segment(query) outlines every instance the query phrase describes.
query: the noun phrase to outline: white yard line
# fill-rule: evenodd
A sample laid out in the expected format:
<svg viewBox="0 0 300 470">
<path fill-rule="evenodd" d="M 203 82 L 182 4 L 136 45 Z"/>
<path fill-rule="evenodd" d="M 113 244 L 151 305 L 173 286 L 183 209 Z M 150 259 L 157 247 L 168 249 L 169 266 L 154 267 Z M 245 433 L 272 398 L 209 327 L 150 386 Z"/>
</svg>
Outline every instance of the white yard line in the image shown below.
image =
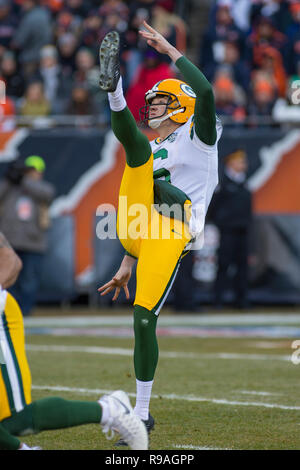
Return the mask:
<svg viewBox="0 0 300 470">
<path fill-rule="evenodd" d="M 85 346 L 72 346 L 56 345 L 52 346 L 42 345 L 36 345 L 26 344 L 26 351 L 37 352 L 50 352 L 69 353 L 76 352 L 81 353 L 110 355 L 133 356 L 133 349 L 117 348 Z M 161 352 L 160 355 L 161 357 L 170 358 L 174 358 L 176 359 L 180 357 L 189 359 L 194 358 L 198 359 L 200 357 L 199 354 L 189 353 L 165 352 Z"/>
<path fill-rule="evenodd" d="M 281 393 L 277 393 L 262 391 L 253 391 L 241 390 L 236 392 L 239 393 L 247 395 L 251 395 L 266 396 L 277 396 L 282 395 Z"/>
<path fill-rule="evenodd" d="M 199 359 L 211 359 L 256 360 L 267 361 L 271 360 L 286 361 L 291 361 L 291 355 L 257 354 L 227 353 L 203 353 L 169 352 L 160 351 L 160 358 L 172 358 L 176 359 L 180 358 Z M 77 353 L 99 354 L 110 355 L 132 356 L 134 350 L 130 349 L 90 346 L 86 346 L 46 345 L 40 345 L 26 344 L 26 351 L 37 352 L 42 352 Z"/>
<path fill-rule="evenodd" d="M 300 406 L 292 406 L 268 403 L 232 401 L 232 400 L 201 397 L 192 396 L 188 395 L 178 395 L 174 394 L 156 395 L 155 394 L 151 396 L 154 399 L 159 399 L 174 400 L 194 402 L 203 402 L 212 403 L 220 405 L 239 406 L 244 406 L 259 407 L 273 409 L 287 410 L 300 411 Z M 43 390 L 61 392 L 67 392 L 89 394 L 99 396 L 112 392 L 112 390 L 77 388 L 66 387 L 64 386 L 33 385 L 31 389 L 38 390 Z M 129 396 L 135 397 L 136 395 L 133 393 L 128 393 Z"/>
<path fill-rule="evenodd" d="M 267 314 L 263 312 L 252 314 L 235 315 L 231 314 L 217 314 L 199 315 L 195 314 L 191 315 L 165 315 L 161 314 L 158 321 L 158 326 L 193 325 L 218 325 L 222 326 L 227 325 L 250 325 L 254 326 L 263 325 L 299 325 L 300 321 L 300 313 L 290 313 L 282 312 L 274 314 Z M 99 313 L 99 316 L 78 316 L 34 317 L 24 318 L 24 323 L 26 327 L 44 327 L 48 326 L 57 327 L 76 327 L 99 326 L 133 326 L 133 315 L 125 315 L 101 316 Z"/>
<path fill-rule="evenodd" d="M 248 346 L 257 348 L 262 349 L 283 349 L 290 348 L 291 346 L 291 341 L 259 341 L 255 342 L 251 341 L 253 342 L 248 342 Z"/>
</svg>

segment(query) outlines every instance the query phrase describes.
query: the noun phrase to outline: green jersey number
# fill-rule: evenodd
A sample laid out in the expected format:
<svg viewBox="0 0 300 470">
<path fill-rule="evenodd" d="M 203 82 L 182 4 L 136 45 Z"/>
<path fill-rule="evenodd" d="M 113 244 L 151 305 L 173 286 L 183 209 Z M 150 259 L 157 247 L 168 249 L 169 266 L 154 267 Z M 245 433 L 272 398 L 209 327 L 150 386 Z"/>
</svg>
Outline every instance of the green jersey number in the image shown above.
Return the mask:
<svg viewBox="0 0 300 470">
<path fill-rule="evenodd" d="M 168 158 L 168 150 L 163 148 L 159 150 L 155 153 L 154 154 L 154 159 L 158 159 L 159 158 L 164 159 Z"/>
<path fill-rule="evenodd" d="M 170 173 L 167 169 L 163 168 L 160 169 L 155 171 L 154 171 L 153 175 L 154 179 L 156 179 L 160 178 L 165 177 L 165 181 L 169 182 L 170 184 L 171 180 Z"/>
<path fill-rule="evenodd" d="M 163 168 L 160 169 L 155 171 L 154 171 L 153 175 L 154 179 L 156 179 L 164 177 L 166 181 L 170 183 L 171 181 L 171 177 L 170 173 L 167 169 Z M 163 160 L 168 158 L 168 150 L 163 148 L 154 153 L 154 159 L 160 158 Z"/>
</svg>

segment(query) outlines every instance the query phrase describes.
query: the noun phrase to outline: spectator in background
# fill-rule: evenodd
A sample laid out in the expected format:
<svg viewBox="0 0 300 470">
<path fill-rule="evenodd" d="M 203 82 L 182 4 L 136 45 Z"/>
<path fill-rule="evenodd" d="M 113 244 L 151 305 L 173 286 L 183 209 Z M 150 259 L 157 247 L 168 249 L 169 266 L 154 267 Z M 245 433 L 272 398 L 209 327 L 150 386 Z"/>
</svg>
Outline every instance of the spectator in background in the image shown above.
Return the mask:
<svg viewBox="0 0 300 470">
<path fill-rule="evenodd" d="M 295 0 L 254 0 L 252 2 L 250 15 L 252 24 L 255 23 L 258 18 L 261 17 L 269 18 L 277 30 L 284 33 L 291 19 L 289 11 L 290 2 Z"/>
<path fill-rule="evenodd" d="M 44 92 L 43 83 L 40 81 L 34 81 L 29 83 L 26 89 L 25 96 L 23 101 L 20 107 L 20 114 L 23 116 L 30 116 L 34 117 L 43 116 L 48 116 L 51 111 L 51 107 L 50 103 L 47 99 Z"/>
<path fill-rule="evenodd" d="M 18 23 L 17 17 L 13 13 L 11 7 L 11 0 L 0 0 L 0 58 L 5 50 L 5 49 L 9 48 L 13 37 L 16 31 Z"/>
<path fill-rule="evenodd" d="M 42 82 L 45 96 L 48 102 L 51 103 L 51 108 L 52 114 L 58 114 L 62 112 L 66 103 L 70 96 L 72 87 L 72 79 L 71 75 L 67 76 L 63 76 L 61 67 L 58 61 L 58 53 L 56 47 L 52 45 L 48 45 L 41 48 L 39 71 L 34 78 Z"/>
<path fill-rule="evenodd" d="M 235 82 L 241 86 L 246 93 L 249 89 L 250 79 L 250 68 L 246 61 L 241 59 L 238 43 L 229 41 L 225 41 L 222 45 L 223 49 L 222 56 L 220 50 L 220 62 L 218 63 L 214 62 L 206 66 L 206 76 L 209 81 L 213 81 L 217 72 L 221 69 L 226 70 L 229 75 L 233 78 Z"/>
<path fill-rule="evenodd" d="M 176 24 L 178 20 L 177 16 L 169 11 L 169 10 L 159 4 L 154 6 L 152 12 L 152 24 L 154 29 L 155 29 L 167 39 L 169 43 L 175 47 L 177 46 L 176 41 Z M 180 51 L 183 53 L 186 51 Z M 168 63 L 172 62 L 168 60 Z"/>
<path fill-rule="evenodd" d="M 86 17 L 91 7 L 91 2 L 88 0 L 64 0 L 65 8 L 75 16 L 82 18 L 82 19 Z"/>
<path fill-rule="evenodd" d="M 17 253 L 22 262 L 23 268 L 17 281 L 11 291 L 20 305 L 24 316 L 30 315 L 35 305 L 37 293 L 40 281 L 43 257 L 47 249 L 46 231 L 49 227 L 49 221 L 48 208 L 54 196 L 54 187 L 43 179 L 46 164 L 40 156 L 31 156 L 25 159 L 25 164 L 16 161 L 9 167 L 5 177 L 0 183 L 0 224 L 1 230 Z"/>
<path fill-rule="evenodd" d="M 126 48 L 122 55 L 125 69 L 123 75 L 124 90 L 128 90 L 135 80 L 136 71 L 143 65 L 144 55 L 147 50 L 147 44 L 141 40 L 138 32 L 141 27 L 144 20 L 151 23 L 155 29 L 168 38 L 168 41 L 177 46 L 176 41 L 176 28 L 184 28 L 184 24 L 182 20 L 173 14 L 174 4 L 174 0 L 160 0 L 156 1 L 150 0 L 145 0 L 141 1 L 133 1 L 129 3 L 128 25 L 124 35 L 126 44 Z M 169 63 L 168 56 L 162 59 Z M 180 50 L 184 51 L 181 46 Z"/>
<path fill-rule="evenodd" d="M 292 75 L 297 73 L 297 65 L 300 60 L 300 2 L 290 4 L 290 8 L 292 15 L 292 19 L 290 24 L 286 31 L 286 34 L 289 39 L 290 47 L 290 54 L 288 58 L 289 67 L 287 72 Z"/>
<path fill-rule="evenodd" d="M 209 216 L 219 229 L 220 235 L 220 244 L 218 254 L 218 268 L 215 286 L 215 302 L 217 307 L 223 306 L 224 295 L 229 286 L 230 272 L 230 268 L 235 268 L 235 273 L 233 281 L 234 299 L 234 305 L 241 310 L 249 306 L 247 291 L 248 287 L 248 266 L 249 244 L 249 233 L 252 217 L 252 209 L 251 194 L 247 187 L 246 180 L 247 176 L 247 158 L 245 152 L 239 149 L 229 155 L 225 159 L 225 169 L 219 185 L 212 200 L 209 210 Z"/>
<path fill-rule="evenodd" d="M 98 12 L 99 16 L 103 18 L 103 22 L 100 31 L 100 43 L 104 37 L 109 31 L 114 30 L 118 31 L 121 36 L 122 37 L 128 26 L 128 17 L 129 11 L 127 5 L 123 1 L 119 0 L 106 0 L 100 7 Z"/>
<path fill-rule="evenodd" d="M 5 82 L 6 88 L 6 96 L 10 97 L 15 101 L 23 96 L 25 89 L 25 81 L 23 75 L 18 71 L 17 66 L 17 62 L 14 53 L 6 50 L 2 57 L 0 68 L 1 73 L 0 74 L 1 79 Z"/>
<path fill-rule="evenodd" d="M 235 25 L 230 8 L 227 4 L 222 3 L 217 5 L 215 20 L 210 25 L 207 31 L 204 33 L 203 38 L 200 61 L 201 67 L 206 75 L 206 68 L 213 63 L 218 64 L 224 60 L 224 41 L 237 42 L 241 57 L 244 58 L 245 36 L 243 32 Z"/>
<path fill-rule="evenodd" d="M 73 79 L 76 84 L 82 85 L 87 89 L 90 96 L 90 99 L 93 104 L 92 115 L 97 109 L 99 114 L 100 112 L 101 114 L 104 101 L 106 101 L 106 98 L 99 88 L 99 70 L 95 63 L 95 59 L 93 54 L 91 50 L 87 48 L 81 48 L 77 53 L 75 59 L 76 66 L 76 70 L 73 75 Z"/>
<path fill-rule="evenodd" d="M 94 58 L 98 58 L 100 39 L 100 33 L 103 22 L 103 18 L 99 16 L 98 11 L 95 9 L 89 12 L 86 18 L 83 23 L 83 27 L 81 41 L 81 45 L 91 50 L 94 56 Z"/>
<path fill-rule="evenodd" d="M 228 74 L 227 72 L 220 72 L 217 76 L 215 80 L 213 85 L 215 96 L 216 109 L 216 113 L 221 116 L 227 116 L 232 117 L 233 121 L 233 125 L 237 125 L 242 123 L 246 115 L 245 100 L 244 95 L 242 90 L 233 80 Z"/>
<path fill-rule="evenodd" d="M 252 91 L 248 107 L 248 112 L 250 119 L 250 126 L 258 126 L 261 124 L 261 120 L 258 120 L 257 117 L 265 117 L 267 120 L 272 115 L 272 111 L 277 97 L 277 93 L 276 82 L 270 76 L 265 74 L 261 72 L 257 72 L 253 77 L 252 82 Z M 263 124 L 268 125 L 272 124 L 267 121 Z"/>
<path fill-rule="evenodd" d="M 153 84 L 161 80 L 168 78 L 175 78 L 175 74 L 172 68 L 166 63 L 161 61 L 160 55 L 154 50 L 150 50 L 145 51 L 143 64 L 137 71 L 134 81 L 129 88 L 126 97 L 127 104 L 137 122 L 139 119 L 139 109 L 146 104 L 144 98 L 147 91 L 152 88 Z"/>
<path fill-rule="evenodd" d="M 70 33 L 74 35 L 78 40 L 80 37 L 82 23 L 82 19 L 78 16 L 74 16 L 69 10 L 63 9 L 58 14 L 56 20 L 54 24 L 54 35 L 56 40 L 62 35 L 66 33 Z"/>
<path fill-rule="evenodd" d="M 24 0 L 22 3 L 22 8 L 24 13 L 17 30 L 13 38 L 12 45 L 19 53 L 19 58 L 24 75 L 28 78 L 37 71 L 39 63 L 41 47 L 52 42 L 52 29 L 51 16 L 48 10 L 40 5 L 40 0 Z"/>
<path fill-rule="evenodd" d="M 164 9 L 170 13 L 174 13 L 176 5 L 176 0 L 157 0 L 156 5 Z"/>
<path fill-rule="evenodd" d="M 288 38 L 292 41 L 294 41 L 295 36 L 298 36 L 299 31 L 300 27 L 299 28 L 300 22 L 300 1 L 296 1 L 298 2 L 292 3 L 290 5 L 291 20 L 289 23 L 286 28 L 285 32 Z"/>
<path fill-rule="evenodd" d="M 91 51 L 87 48 L 80 48 L 76 54 L 75 59 L 75 63 L 76 69 L 74 73 L 74 80 L 79 83 L 83 83 L 87 85 L 89 84 L 93 75 L 97 74 L 97 83 L 98 81 L 98 67 L 95 66 L 95 60 L 93 55 Z"/>
<path fill-rule="evenodd" d="M 128 28 L 128 24 L 129 12 L 128 6 L 122 1 L 118 0 L 106 0 L 100 7 L 98 11 L 98 15 L 103 19 L 101 26 L 99 30 L 99 38 L 100 44 L 104 37 L 109 31 L 114 30 L 118 31 L 120 36 L 121 46 L 121 50 L 123 50 L 124 42 L 124 36 Z M 128 64 L 127 70 L 134 74 L 136 69 L 136 64 Z M 121 54 L 121 65 L 122 69 L 125 66 L 123 58 L 123 54 Z M 126 76 L 124 82 L 125 88 L 127 87 Z"/>
<path fill-rule="evenodd" d="M 125 63 L 125 70 L 123 75 L 124 81 L 124 89 L 127 90 L 134 80 L 135 72 L 142 63 L 143 61 L 143 56 L 148 46 L 142 41 L 138 32 L 141 27 L 144 20 L 149 23 L 152 22 L 152 9 L 155 2 L 150 0 L 148 1 L 134 1 L 129 3 L 128 27 L 125 33 L 126 51 L 123 52 L 122 57 Z"/>
<path fill-rule="evenodd" d="M 262 50 L 269 46 L 274 49 L 281 54 L 282 57 L 287 57 L 288 51 L 288 41 L 287 37 L 275 28 L 274 24 L 270 18 L 266 17 L 259 17 L 254 26 L 252 32 L 249 36 L 247 40 L 247 57 L 252 67 L 257 67 L 257 61 L 261 58 Z M 289 67 L 289 63 L 285 63 L 285 67 Z"/>
<path fill-rule="evenodd" d="M 59 11 L 63 8 L 64 0 L 46 0 L 46 4 L 51 12 L 54 18 L 55 18 Z"/>
<path fill-rule="evenodd" d="M 248 33 L 250 28 L 251 1 L 247 0 L 230 0 L 231 4 L 231 11 L 234 21 L 238 28 L 244 32 L 244 33 Z"/>
<path fill-rule="evenodd" d="M 64 77 L 68 78 L 72 76 L 76 68 L 75 61 L 76 52 L 78 48 L 78 41 L 75 35 L 71 33 L 65 33 L 58 37 L 57 46 L 59 57 L 59 62 L 61 67 L 62 73 Z"/>
<path fill-rule="evenodd" d="M 67 114 L 75 116 L 75 115 L 84 116 L 91 115 L 95 114 L 95 108 L 93 102 L 92 102 L 90 93 L 88 89 L 85 85 L 81 84 L 75 84 L 72 90 L 71 97 L 66 109 Z"/>
<path fill-rule="evenodd" d="M 267 76 L 268 76 L 270 81 L 274 81 L 276 85 L 278 95 L 282 97 L 286 96 L 287 79 L 287 75 L 283 63 L 281 54 L 274 47 L 266 46 L 260 46 L 256 51 L 255 60 L 255 64 L 257 68 L 254 72 L 253 71 L 254 75 L 262 73 Z"/>
<path fill-rule="evenodd" d="M 239 29 L 245 33 L 248 33 L 250 28 L 251 4 L 251 0 L 215 0 L 214 4 L 211 9 L 210 14 L 210 19 L 209 17 L 210 24 L 214 24 L 216 17 L 216 12 L 219 6 L 227 6 L 229 9 L 234 22 Z"/>
</svg>

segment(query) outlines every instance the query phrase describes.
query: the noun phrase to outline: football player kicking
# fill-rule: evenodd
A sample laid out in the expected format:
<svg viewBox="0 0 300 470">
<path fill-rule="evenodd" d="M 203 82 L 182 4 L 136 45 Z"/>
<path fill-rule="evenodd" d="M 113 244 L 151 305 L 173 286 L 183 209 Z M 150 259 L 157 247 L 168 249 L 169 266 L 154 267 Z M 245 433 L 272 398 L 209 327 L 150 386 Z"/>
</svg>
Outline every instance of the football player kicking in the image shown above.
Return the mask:
<svg viewBox="0 0 300 470">
<path fill-rule="evenodd" d="M 50 397 L 34 401 L 31 400 L 31 376 L 25 352 L 23 317 L 17 302 L 5 289 L 11 286 L 15 281 L 21 268 L 21 262 L 7 241 L 2 233 L 0 233 L 0 450 L 38 450 L 39 446 L 31 448 L 16 437 L 36 433 L 45 430 L 66 428 L 91 423 L 101 424 L 104 433 L 116 431 L 127 441 L 132 449 L 148 450 L 148 436 L 145 425 L 134 413 L 127 395 L 122 391 L 116 391 L 109 395 L 102 396 L 98 402 L 73 401 L 63 399 L 59 397 Z"/>
<path fill-rule="evenodd" d="M 124 147 L 126 155 L 126 164 L 120 188 L 117 229 L 119 238 L 126 252 L 120 267 L 113 279 L 99 288 L 102 296 L 114 290 L 113 300 L 116 300 L 122 288 L 129 299 L 128 284 L 133 266 L 137 259 L 136 281 L 136 296 L 134 302 L 134 364 L 136 379 L 136 403 L 134 411 L 145 423 L 149 433 L 154 426 L 154 420 L 149 411 L 151 392 L 159 354 L 156 333 L 157 319 L 161 308 L 171 288 L 183 254 L 189 244 L 203 233 L 205 214 L 218 181 L 218 157 L 217 144 L 222 132 L 221 122 L 216 118 L 213 89 L 199 69 L 195 66 L 154 29 L 144 21 L 144 29 L 140 31 L 141 37 L 159 53 L 168 55 L 186 80 L 166 79 L 157 83 L 145 95 L 145 106 L 140 110 L 141 120 L 157 131 L 160 137 L 149 143 L 148 139 L 138 128 L 124 98 L 119 65 L 119 35 L 114 31 L 108 33 L 100 45 L 100 88 L 108 92 L 112 128 L 115 135 Z M 134 217 L 136 203 L 146 208 L 147 217 L 139 236 L 130 231 Z M 161 208 L 175 205 L 182 208 L 181 217 Z M 127 445 L 122 438 L 116 445 Z M 121 202 L 126 197 L 126 206 Z"/>
</svg>

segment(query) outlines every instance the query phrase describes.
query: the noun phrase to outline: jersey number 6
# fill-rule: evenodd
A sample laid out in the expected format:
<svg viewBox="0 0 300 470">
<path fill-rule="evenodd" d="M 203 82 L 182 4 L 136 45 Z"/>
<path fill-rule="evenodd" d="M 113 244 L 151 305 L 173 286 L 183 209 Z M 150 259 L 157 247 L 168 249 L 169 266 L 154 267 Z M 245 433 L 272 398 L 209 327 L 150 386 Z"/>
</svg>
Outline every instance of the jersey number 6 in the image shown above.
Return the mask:
<svg viewBox="0 0 300 470">
<path fill-rule="evenodd" d="M 166 181 L 170 183 L 171 181 L 171 177 L 170 173 L 167 169 L 163 168 L 162 168 L 155 171 L 154 170 L 153 177 L 155 179 L 162 178 L 164 177 Z M 165 148 L 161 149 L 154 154 L 154 159 L 155 159 L 159 158 L 164 159 L 168 158 L 168 152 Z"/>
</svg>

